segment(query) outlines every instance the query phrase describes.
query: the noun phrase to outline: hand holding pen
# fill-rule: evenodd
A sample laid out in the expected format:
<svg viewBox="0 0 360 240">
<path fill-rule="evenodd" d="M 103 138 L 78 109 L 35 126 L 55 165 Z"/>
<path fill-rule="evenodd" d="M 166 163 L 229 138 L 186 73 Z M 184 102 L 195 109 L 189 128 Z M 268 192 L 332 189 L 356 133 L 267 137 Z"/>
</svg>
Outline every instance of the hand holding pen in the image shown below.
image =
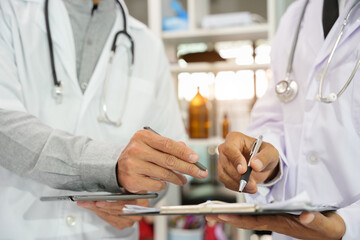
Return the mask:
<svg viewBox="0 0 360 240">
<path fill-rule="evenodd" d="M 239 132 L 229 133 L 224 143 L 219 146 L 218 173 L 219 180 L 228 188 L 235 191 L 242 191 L 248 193 L 257 193 L 257 184 L 266 182 L 273 179 L 278 174 L 279 168 L 279 154 L 276 148 L 275 148 L 269 143 L 261 141 L 261 137 L 256 139 Z M 239 184 L 242 179 L 242 186 Z"/>
<path fill-rule="evenodd" d="M 203 171 L 207 171 L 207 168 L 199 162 L 195 162 L 194 165 L 198 167 L 199 169 Z M 146 130 L 148 130 L 158 135 L 161 135 L 155 131 L 151 128 L 147 126 L 143 128 Z"/>
<path fill-rule="evenodd" d="M 198 178 L 206 178 L 208 175 L 206 168 L 199 168 L 199 164 L 195 165 L 199 158 L 198 154 L 183 143 L 161 136 L 152 130 L 146 128 L 135 133 L 128 144 L 122 152 L 117 163 L 117 176 L 118 184 L 123 187 L 128 191 L 134 193 L 141 191 L 160 191 L 166 187 L 166 181 L 178 185 L 183 185 L 188 181 L 183 174 L 189 175 Z"/>
<path fill-rule="evenodd" d="M 247 166 L 247 170 L 241 177 L 239 188 L 239 192 L 242 192 L 249 180 L 251 172 L 252 172 L 251 161 L 255 154 L 257 154 L 259 150 L 262 143 L 263 137 L 261 134 L 255 141 L 253 144 L 250 154 L 250 158 Z"/>
</svg>

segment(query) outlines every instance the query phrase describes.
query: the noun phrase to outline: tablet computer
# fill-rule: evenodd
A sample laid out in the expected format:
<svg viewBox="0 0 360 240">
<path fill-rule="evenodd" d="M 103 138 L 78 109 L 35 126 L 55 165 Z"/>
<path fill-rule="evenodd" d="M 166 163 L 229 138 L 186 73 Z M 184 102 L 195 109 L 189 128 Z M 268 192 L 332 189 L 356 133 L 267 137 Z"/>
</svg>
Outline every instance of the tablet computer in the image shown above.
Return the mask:
<svg viewBox="0 0 360 240">
<path fill-rule="evenodd" d="M 121 193 L 119 194 L 98 194 L 78 195 L 56 196 L 44 196 L 40 197 L 41 202 L 42 201 L 71 201 L 75 202 L 80 201 L 112 201 L 125 200 L 146 199 L 152 199 L 157 197 L 159 195 L 156 193 L 134 194 L 128 193 Z"/>
</svg>

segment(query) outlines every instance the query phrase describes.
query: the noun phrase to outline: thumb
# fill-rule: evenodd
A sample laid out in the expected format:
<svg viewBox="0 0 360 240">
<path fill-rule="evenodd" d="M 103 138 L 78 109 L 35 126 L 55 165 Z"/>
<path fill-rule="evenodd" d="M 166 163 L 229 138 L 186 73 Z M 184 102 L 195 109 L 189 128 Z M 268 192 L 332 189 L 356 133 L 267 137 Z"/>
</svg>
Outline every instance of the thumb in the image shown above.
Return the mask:
<svg viewBox="0 0 360 240">
<path fill-rule="evenodd" d="M 327 214 L 326 216 L 321 213 L 317 212 L 304 212 L 299 216 L 300 223 L 309 228 L 325 236 L 337 236 L 341 235 L 343 231 L 341 221 L 341 217 L 335 213 L 332 212 L 328 213 L 324 213 Z"/>
<path fill-rule="evenodd" d="M 329 229 L 326 223 L 326 217 L 320 213 L 316 212 L 304 212 L 299 216 L 300 223 L 309 228 L 321 234 L 327 234 L 329 231 Z"/>
<path fill-rule="evenodd" d="M 299 219 L 301 224 L 305 225 L 306 226 L 310 227 L 314 225 L 314 221 L 315 223 L 315 225 L 318 220 L 319 222 L 318 218 L 316 221 L 315 218 L 315 213 L 311 212 L 304 212 L 300 215 Z"/>
</svg>

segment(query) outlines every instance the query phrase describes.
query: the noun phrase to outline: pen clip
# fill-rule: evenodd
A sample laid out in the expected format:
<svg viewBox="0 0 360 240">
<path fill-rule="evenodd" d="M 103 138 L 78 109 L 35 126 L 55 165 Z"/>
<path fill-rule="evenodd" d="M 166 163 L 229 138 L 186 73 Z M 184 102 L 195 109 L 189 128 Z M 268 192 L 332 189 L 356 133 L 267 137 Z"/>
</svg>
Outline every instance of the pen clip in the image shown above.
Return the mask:
<svg viewBox="0 0 360 240">
<path fill-rule="evenodd" d="M 250 158 L 251 160 L 253 156 L 257 153 L 258 153 L 259 150 L 262 143 L 263 136 L 261 134 L 255 141 L 252 146 L 250 153 Z"/>
<path fill-rule="evenodd" d="M 251 158 L 254 153 L 255 147 L 258 141 L 257 139 L 256 139 L 253 144 L 250 152 L 250 156 Z"/>
</svg>

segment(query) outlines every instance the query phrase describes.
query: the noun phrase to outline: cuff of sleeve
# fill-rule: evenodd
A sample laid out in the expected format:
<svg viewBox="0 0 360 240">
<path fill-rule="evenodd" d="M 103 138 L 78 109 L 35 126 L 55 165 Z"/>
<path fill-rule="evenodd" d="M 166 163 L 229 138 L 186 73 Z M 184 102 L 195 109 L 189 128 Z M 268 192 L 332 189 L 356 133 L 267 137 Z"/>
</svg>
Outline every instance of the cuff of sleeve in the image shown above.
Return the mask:
<svg viewBox="0 0 360 240">
<path fill-rule="evenodd" d="M 117 179 L 116 170 L 117 161 L 123 149 L 122 147 L 117 144 L 112 143 L 108 143 L 96 141 L 90 141 L 85 147 L 82 153 L 81 160 L 81 177 L 83 184 L 84 190 L 92 192 L 98 191 L 115 192 L 121 192 L 121 188 L 118 183 Z"/>
</svg>

